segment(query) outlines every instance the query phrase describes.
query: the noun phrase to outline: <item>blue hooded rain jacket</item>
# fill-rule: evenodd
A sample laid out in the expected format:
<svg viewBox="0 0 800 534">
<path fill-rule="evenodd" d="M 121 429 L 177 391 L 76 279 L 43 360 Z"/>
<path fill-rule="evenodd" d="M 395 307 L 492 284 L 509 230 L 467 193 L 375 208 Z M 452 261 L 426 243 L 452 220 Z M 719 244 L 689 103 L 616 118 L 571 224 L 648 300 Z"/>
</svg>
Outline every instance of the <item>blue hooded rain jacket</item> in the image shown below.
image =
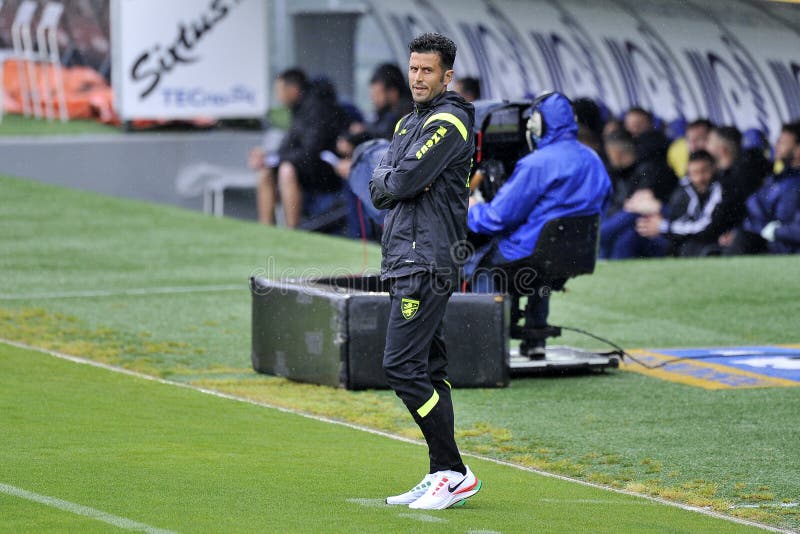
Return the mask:
<svg viewBox="0 0 800 534">
<path fill-rule="evenodd" d="M 539 142 L 536 150 L 519 160 L 511 176 L 490 203 L 474 205 L 468 212 L 468 227 L 475 233 L 497 236 L 499 252 L 510 262 L 531 255 L 543 226 L 548 220 L 568 216 L 581 216 L 603 213 L 611 195 L 611 183 L 602 161 L 595 152 L 577 141 L 577 126 L 570 103 L 563 95 L 556 93 L 541 102 L 539 108 L 546 126 L 544 135 Z"/>
</svg>

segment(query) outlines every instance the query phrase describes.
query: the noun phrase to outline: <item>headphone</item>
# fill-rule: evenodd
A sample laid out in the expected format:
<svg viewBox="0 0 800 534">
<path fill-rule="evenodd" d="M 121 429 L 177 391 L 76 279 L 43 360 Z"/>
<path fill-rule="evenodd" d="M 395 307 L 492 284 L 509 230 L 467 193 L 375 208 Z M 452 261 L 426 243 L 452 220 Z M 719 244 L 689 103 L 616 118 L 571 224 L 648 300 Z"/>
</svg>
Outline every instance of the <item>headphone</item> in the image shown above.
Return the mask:
<svg viewBox="0 0 800 534">
<path fill-rule="evenodd" d="M 539 108 L 542 103 L 551 96 L 558 94 L 564 97 L 572 108 L 573 105 L 570 99 L 561 93 L 554 90 L 546 90 L 538 95 L 531 104 L 531 113 L 526 125 L 526 140 L 529 147 L 530 151 L 534 151 L 541 140 L 546 134 L 547 130 L 547 125 Z"/>
</svg>

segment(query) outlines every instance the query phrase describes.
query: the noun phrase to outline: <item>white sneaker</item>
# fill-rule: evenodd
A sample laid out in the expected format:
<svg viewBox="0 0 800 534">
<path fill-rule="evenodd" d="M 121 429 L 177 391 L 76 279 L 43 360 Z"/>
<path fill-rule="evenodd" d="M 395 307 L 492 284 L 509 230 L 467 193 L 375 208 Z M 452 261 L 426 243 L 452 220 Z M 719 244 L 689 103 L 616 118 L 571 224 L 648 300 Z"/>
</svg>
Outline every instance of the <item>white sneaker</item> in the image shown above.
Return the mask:
<svg viewBox="0 0 800 534">
<path fill-rule="evenodd" d="M 461 505 L 470 497 L 476 494 L 481 489 L 482 483 L 471 471 L 468 466 L 466 476 L 454 471 L 441 471 L 433 474 L 431 484 L 421 497 L 408 506 L 413 509 L 421 509 L 438 510 Z"/>
<path fill-rule="evenodd" d="M 408 491 L 400 495 L 392 496 L 386 498 L 386 503 L 392 505 L 409 505 L 425 494 L 429 487 L 431 486 L 434 475 L 432 474 L 427 474 L 420 483 Z"/>
</svg>

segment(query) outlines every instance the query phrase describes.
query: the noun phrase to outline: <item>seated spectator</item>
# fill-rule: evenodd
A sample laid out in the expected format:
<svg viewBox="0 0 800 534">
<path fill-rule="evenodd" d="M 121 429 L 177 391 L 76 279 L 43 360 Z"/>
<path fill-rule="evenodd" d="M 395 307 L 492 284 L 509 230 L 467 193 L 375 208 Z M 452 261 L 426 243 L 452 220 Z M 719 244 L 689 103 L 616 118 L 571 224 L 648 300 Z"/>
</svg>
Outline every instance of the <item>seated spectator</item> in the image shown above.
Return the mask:
<svg viewBox="0 0 800 534">
<path fill-rule="evenodd" d="M 740 226 L 746 214 L 745 202 L 761 185 L 765 176 L 769 173 L 770 166 L 769 162 L 761 151 L 757 150 L 743 151 L 741 147 L 742 136 L 738 129 L 732 126 L 713 127 L 709 135 L 707 143 L 707 149 L 715 159 L 718 171 L 718 179 L 722 186 L 724 196 L 723 201 L 725 205 L 724 210 L 727 216 L 725 225 L 729 230 Z"/>
<path fill-rule="evenodd" d="M 733 252 L 746 253 L 754 253 L 766 251 L 776 254 L 789 254 L 800 253 L 800 121 L 784 125 L 775 147 L 776 158 L 783 162 L 783 169 L 780 173 L 770 176 L 761 188 L 746 201 L 747 214 L 740 232 L 732 246 Z"/>
<path fill-rule="evenodd" d="M 632 137 L 637 138 L 644 133 L 653 130 L 655 123 L 653 115 L 648 111 L 643 108 L 638 106 L 633 106 L 624 114 L 623 123 L 624 128 Z"/>
<path fill-rule="evenodd" d="M 454 90 L 463 97 L 466 101 L 471 103 L 481 98 L 481 93 L 480 82 L 478 78 L 470 77 L 464 77 L 456 80 Z"/>
<path fill-rule="evenodd" d="M 680 186 L 673 193 L 667 206 L 662 213 L 655 213 L 637 218 L 636 231 L 641 236 L 655 241 L 654 246 L 662 248 L 666 254 L 681 256 L 698 256 L 718 252 L 717 242 L 724 229 L 721 225 L 722 186 L 715 180 L 715 165 L 713 157 L 705 149 L 690 154 L 688 165 L 688 175 L 681 180 Z"/>
<path fill-rule="evenodd" d="M 371 200 L 366 207 L 359 198 L 357 190 L 350 181 L 356 149 L 360 146 L 373 140 L 368 132 L 354 133 L 348 133 L 342 134 L 337 141 L 337 154 L 324 154 L 340 178 L 344 181 L 345 186 L 343 191 L 345 204 L 347 211 L 347 236 L 358 239 L 362 238 L 373 239 L 376 235 L 372 222 L 365 215 L 365 211 L 372 209 Z M 370 177 L 372 169 L 368 169 Z M 368 191 L 364 188 L 367 194 L 369 200 Z"/>
<path fill-rule="evenodd" d="M 637 233 L 635 226 L 637 218 L 641 215 L 658 213 L 671 194 L 676 180 L 663 159 L 663 142 L 658 138 L 654 138 L 650 147 L 650 133 L 643 134 L 638 147 L 631 135 L 625 131 L 618 131 L 606 136 L 605 142 L 613 188 L 612 200 L 601 224 L 600 257 L 610 259 L 621 259 L 658 256 L 663 255 L 663 247 L 655 246 L 652 240 L 644 238 Z"/>
<path fill-rule="evenodd" d="M 411 97 L 410 90 L 403 73 L 396 65 L 387 63 L 376 68 L 370 81 L 370 97 L 375 109 L 375 120 L 367 126 L 366 131 L 372 138 L 378 138 L 391 139 L 397 122 L 404 116 L 413 110 L 413 103 Z"/>
<path fill-rule="evenodd" d="M 650 130 L 641 134 L 636 140 L 637 172 L 645 178 L 655 197 L 664 203 L 668 201 L 677 184 L 677 177 L 667 163 L 667 153 L 669 142 L 665 135 L 659 130 Z"/>
<path fill-rule="evenodd" d="M 612 118 L 605 122 L 602 131 L 602 136 L 604 139 L 608 136 L 616 132 L 624 130 L 623 123 L 619 120 Z"/>
<path fill-rule="evenodd" d="M 605 158 L 605 153 L 602 144 L 602 133 L 604 125 L 603 118 L 603 113 L 599 105 L 594 101 L 588 98 L 580 98 L 573 101 L 573 108 L 575 111 L 576 121 L 578 125 L 578 141 L 595 151 L 601 158 Z M 607 163 L 604 159 L 604 164 Z"/>
<path fill-rule="evenodd" d="M 315 201 L 327 202 L 332 198 L 330 194 L 341 190 L 341 181 L 330 164 L 319 158 L 323 151 L 335 151 L 337 137 L 347 126 L 346 115 L 336 101 L 335 91 L 330 83 L 323 80 L 311 84 L 300 69 L 289 69 L 278 76 L 275 87 L 278 100 L 291 110 L 291 125 L 276 154 L 265 155 L 261 149 L 253 149 L 250 158 L 250 166 L 259 173 L 257 192 L 259 219 L 264 224 L 275 224 L 275 208 L 279 193 L 283 208 L 286 226 L 293 229 L 298 226 L 304 213 L 316 213 Z"/>
<path fill-rule="evenodd" d="M 674 140 L 670 145 L 667 155 L 667 160 L 669 165 L 678 177 L 682 177 L 686 175 L 689 158 L 690 154 L 706 149 L 708 137 L 713 126 L 709 119 L 699 118 L 687 124 L 685 130 L 685 135 Z"/>
<path fill-rule="evenodd" d="M 534 251 L 539 234 L 546 222 L 559 217 L 601 214 L 610 194 L 611 184 L 601 160 L 594 152 L 577 142 L 577 127 L 573 111 L 567 98 L 557 92 L 538 103 L 535 112 L 540 113 L 541 121 L 529 120 L 527 134 L 533 152 L 519 160 L 512 174 L 489 203 L 476 202 L 471 197 L 468 215 L 468 227 L 472 232 L 492 237 L 490 242 L 476 251 L 467 261 L 464 273 L 469 277 L 474 276 L 472 290 L 478 292 L 504 291 L 508 288 L 496 286 L 495 269 L 530 256 Z M 526 326 L 539 329 L 546 326 L 549 307 L 549 293 L 532 288 L 526 307 Z M 531 357 L 541 357 L 544 353 L 544 343 L 533 346 L 526 344 L 520 347 L 521 354 Z"/>
</svg>

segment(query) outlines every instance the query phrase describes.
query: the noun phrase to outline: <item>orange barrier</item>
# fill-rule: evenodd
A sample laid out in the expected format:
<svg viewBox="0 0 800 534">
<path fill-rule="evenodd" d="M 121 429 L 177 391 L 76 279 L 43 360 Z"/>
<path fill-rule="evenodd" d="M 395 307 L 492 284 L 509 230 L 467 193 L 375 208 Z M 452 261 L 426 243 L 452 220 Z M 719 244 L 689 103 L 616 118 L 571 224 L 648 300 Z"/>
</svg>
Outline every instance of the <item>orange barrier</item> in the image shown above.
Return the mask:
<svg viewBox="0 0 800 534">
<path fill-rule="evenodd" d="M 87 67 L 60 68 L 64 85 L 67 116 L 71 119 L 95 119 L 107 124 L 119 125 L 120 120 L 113 108 L 113 91 L 104 78 L 96 71 Z M 32 67 L 35 73 L 39 98 L 39 102 L 33 104 L 39 108 L 41 115 L 45 116 L 45 87 L 49 91 L 50 100 L 53 104 L 57 116 L 60 111 L 60 104 L 57 97 L 55 67 L 48 64 L 33 63 L 27 65 L 23 64 L 23 73 L 27 73 L 26 67 Z M 7 113 L 21 114 L 23 109 L 20 85 L 18 60 L 6 60 L 3 65 L 3 85 L 5 92 L 4 108 Z M 44 83 L 47 78 L 48 84 Z"/>
<path fill-rule="evenodd" d="M 79 66 L 60 69 L 64 85 L 67 115 L 69 119 L 93 119 L 105 124 L 120 125 L 121 121 L 114 107 L 113 90 L 102 76 L 92 68 Z M 6 60 L 3 65 L 3 87 L 5 92 L 4 107 L 6 113 L 23 114 L 23 106 L 20 85 L 18 60 Z M 60 106 L 57 96 L 55 67 L 49 64 L 31 63 L 36 75 L 39 102 L 35 103 L 42 115 L 46 116 L 45 97 L 45 86 L 50 91 L 50 98 L 57 117 L 60 113 Z M 135 120 L 130 123 L 131 129 L 148 129 L 170 124 L 175 121 L 153 119 L 155 120 Z M 197 118 L 192 120 L 179 122 L 201 128 L 209 128 L 218 122 L 212 118 Z M 28 84 L 27 65 L 23 62 L 23 73 L 26 87 Z M 44 83 L 46 75 L 48 84 Z"/>
</svg>

